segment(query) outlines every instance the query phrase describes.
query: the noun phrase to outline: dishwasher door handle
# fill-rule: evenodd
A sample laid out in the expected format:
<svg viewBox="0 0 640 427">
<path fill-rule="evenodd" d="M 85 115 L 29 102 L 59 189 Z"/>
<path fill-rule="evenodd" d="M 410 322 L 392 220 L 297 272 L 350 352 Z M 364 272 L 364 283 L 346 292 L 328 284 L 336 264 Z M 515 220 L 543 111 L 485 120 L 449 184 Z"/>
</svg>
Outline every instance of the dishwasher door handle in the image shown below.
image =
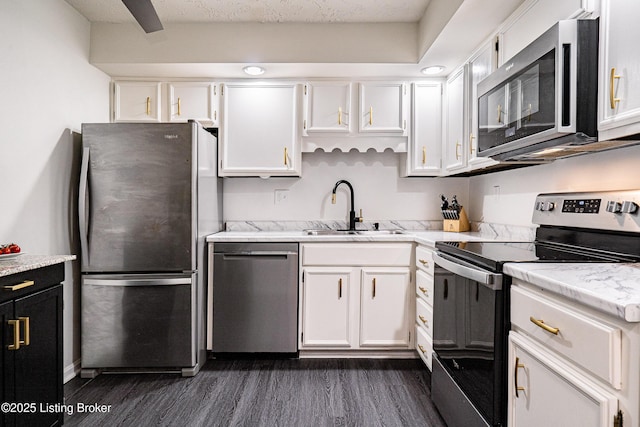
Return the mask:
<svg viewBox="0 0 640 427">
<path fill-rule="evenodd" d="M 227 258 L 232 257 L 287 257 L 293 255 L 297 255 L 297 252 L 285 251 L 244 251 L 241 252 L 217 253 L 216 255 L 222 255 Z"/>
</svg>

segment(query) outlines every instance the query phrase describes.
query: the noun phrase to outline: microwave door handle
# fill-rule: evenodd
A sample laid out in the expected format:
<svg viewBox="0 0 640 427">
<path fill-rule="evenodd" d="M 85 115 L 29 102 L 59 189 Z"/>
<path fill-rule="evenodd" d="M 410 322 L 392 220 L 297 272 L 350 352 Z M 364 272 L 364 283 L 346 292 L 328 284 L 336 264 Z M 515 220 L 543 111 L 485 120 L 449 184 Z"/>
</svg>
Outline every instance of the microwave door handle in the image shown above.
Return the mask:
<svg viewBox="0 0 640 427">
<path fill-rule="evenodd" d="M 576 124 L 575 120 L 576 116 L 577 90 L 577 31 L 564 31 L 560 30 L 556 54 L 558 58 L 556 74 L 556 87 L 557 93 L 556 100 L 557 128 L 558 132 L 567 133 L 572 133 L 576 132 Z M 577 22 L 571 24 L 577 25 Z"/>
<path fill-rule="evenodd" d="M 468 279 L 476 281 L 494 290 L 500 290 L 502 287 L 502 274 L 492 273 L 481 269 L 463 261 L 456 259 L 454 260 L 440 253 L 435 253 L 433 256 L 436 264 L 450 272 Z"/>
</svg>

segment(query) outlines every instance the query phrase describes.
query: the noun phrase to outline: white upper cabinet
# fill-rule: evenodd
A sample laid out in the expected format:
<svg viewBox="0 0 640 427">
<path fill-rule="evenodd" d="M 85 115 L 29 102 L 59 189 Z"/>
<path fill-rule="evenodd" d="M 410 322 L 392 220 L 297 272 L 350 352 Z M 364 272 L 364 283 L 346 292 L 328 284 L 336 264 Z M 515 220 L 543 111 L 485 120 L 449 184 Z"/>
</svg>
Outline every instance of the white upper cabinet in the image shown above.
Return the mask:
<svg viewBox="0 0 640 427">
<path fill-rule="evenodd" d="M 326 132 L 331 133 L 349 133 L 352 129 L 351 103 L 352 85 L 350 82 L 318 82 L 316 83 L 307 83 L 304 88 L 304 110 L 303 135 L 307 135 Z"/>
<path fill-rule="evenodd" d="M 619 138 L 640 132 L 640 57 L 637 44 L 640 39 L 640 27 L 637 20 L 640 15 L 640 3 L 636 0 L 602 0 L 600 23 L 600 52 L 599 87 L 599 140 L 605 140 Z"/>
<path fill-rule="evenodd" d="M 483 45 L 471 58 L 468 63 L 469 83 L 469 100 L 468 105 L 469 113 L 468 118 L 469 134 L 469 138 L 467 142 L 469 159 L 468 162 L 470 169 L 477 169 L 487 167 L 498 163 L 491 158 L 481 157 L 478 156 L 478 117 L 477 86 L 479 82 L 485 78 L 495 69 L 496 59 L 496 54 L 493 39 Z"/>
<path fill-rule="evenodd" d="M 386 133 L 395 134 L 406 136 L 407 130 L 407 125 L 405 101 L 406 93 L 406 84 L 402 82 L 367 82 L 359 84 L 359 98 L 360 102 L 359 121 L 359 131 L 369 133 Z"/>
<path fill-rule="evenodd" d="M 168 108 L 169 121 L 174 122 L 185 122 L 189 120 L 194 120 L 207 123 L 214 126 L 218 125 L 218 89 L 215 83 L 207 82 L 177 82 L 168 84 Z"/>
<path fill-rule="evenodd" d="M 301 154 L 299 140 L 298 116 L 300 109 L 300 85 L 293 83 L 265 83 L 261 84 L 249 83 L 226 83 L 221 90 L 222 116 L 219 137 L 220 176 L 299 176 L 301 172 Z"/>
<path fill-rule="evenodd" d="M 161 122 L 161 83 L 152 81 L 116 81 L 114 85 L 113 110 L 113 122 Z"/>
<path fill-rule="evenodd" d="M 465 136 L 465 121 L 466 115 L 465 90 L 466 66 L 462 66 L 450 75 L 446 85 L 445 98 L 445 135 L 443 145 L 443 152 L 445 164 L 445 168 L 447 172 L 454 172 L 463 169 L 467 166 L 468 150 L 468 140 Z"/>
<path fill-rule="evenodd" d="M 541 35 L 559 20 L 577 18 L 589 16 L 594 10 L 597 0 L 529 0 L 524 2 L 504 24 L 499 31 L 499 64 L 501 65 Z"/>
<path fill-rule="evenodd" d="M 409 140 L 407 160 L 407 176 L 437 176 L 441 173 L 442 155 L 442 83 L 438 81 L 432 82 L 420 82 L 412 84 L 412 130 Z"/>
</svg>

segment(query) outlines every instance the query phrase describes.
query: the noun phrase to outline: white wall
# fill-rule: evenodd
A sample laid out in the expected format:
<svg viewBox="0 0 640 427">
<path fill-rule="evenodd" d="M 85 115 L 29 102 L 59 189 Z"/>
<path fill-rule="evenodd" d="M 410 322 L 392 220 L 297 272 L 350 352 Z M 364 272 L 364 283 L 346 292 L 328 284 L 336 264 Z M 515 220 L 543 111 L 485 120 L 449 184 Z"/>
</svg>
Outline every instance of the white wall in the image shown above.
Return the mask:
<svg viewBox="0 0 640 427">
<path fill-rule="evenodd" d="M 32 254 L 78 254 L 75 208 L 78 166 L 80 150 L 79 140 L 72 132 L 79 132 L 81 123 L 91 121 L 108 121 L 109 99 L 108 94 L 109 77 L 88 63 L 90 28 L 89 22 L 62 0 L 1 0 L 0 5 L 0 92 L 4 100 L 0 104 L 0 116 L 2 132 L 0 139 L 0 173 L 3 178 L 0 187 L 0 198 L 2 209 L 0 224 L 0 242 L 17 242 L 25 252 Z M 78 263 L 67 263 L 64 290 L 64 368 L 80 357 L 79 328 L 73 328 L 79 323 L 78 302 L 79 294 Z"/>
<path fill-rule="evenodd" d="M 366 152 L 330 153 L 316 152 L 303 154 L 302 178 L 224 178 L 224 220 L 348 220 L 349 194 L 345 185 L 339 187 L 336 205 L 331 205 L 331 192 L 335 183 L 342 178 L 347 180 L 354 186 L 356 214 L 360 208 L 366 221 L 385 220 L 442 220 L 439 194 L 444 193 L 450 198 L 455 194 L 463 205 L 468 199 L 468 180 L 464 178 L 401 178 L 399 173 L 403 156 L 388 151 L 383 153 Z M 287 199 L 276 205 L 274 195 L 274 190 L 288 190 Z"/>
<path fill-rule="evenodd" d="M 640 146 L 621 149 L 558 160 L 548 164 L 478 176 L 470 179 L 470 204 L 471 220 L 476 221 L 527 226 L 532 225 L 531 220 L 535 198 L 538 193 L 547 192 L 623 190 L 640 188 Z"/>
</svg>

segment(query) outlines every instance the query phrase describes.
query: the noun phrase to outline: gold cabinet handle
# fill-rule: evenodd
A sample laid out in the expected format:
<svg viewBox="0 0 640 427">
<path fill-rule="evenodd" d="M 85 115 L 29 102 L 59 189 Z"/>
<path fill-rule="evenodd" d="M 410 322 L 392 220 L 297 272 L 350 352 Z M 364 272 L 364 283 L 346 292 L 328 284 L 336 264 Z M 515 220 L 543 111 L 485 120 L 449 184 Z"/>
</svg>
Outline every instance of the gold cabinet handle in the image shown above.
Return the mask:
<svg viewBox="0 0 640 427">
<path fill-rule="evenodd" d="M 616 75 L 616 71 L 615 67 L 612 67 L 610 73 L 610 84 L 609 93 L 610 105 L 611 109 L 615 109 L 617 104 L 620 100 L 619 98 L 615 98 L 615 81 L 616 79 L 620 79 L 621 75 Z"/>
<path fill-rule="evenodd" d="M 181 100 L 182 99 L 178 98 L 177 105 L 177 115 L 180 116 L 181 114 Z"/>
<path fill-rule="evenodd" d="M 458 148 L 461 144 L 457 141 L 456 142 L 456 149 L 455 147 L 456 160 L 459 160 L 460 156 Z"/>
<path fill-rule="evenodd" d="M 284 165 L 287 166 L 288 166 L 288 148 L 286 147 L 284 147 Z"/>
<path fill-rule="evenodd" d="M 152 98 L 148 97 L 146 99 L 146 114 L 149 115 L 151 114 L 151 99 Z"/>
<path fill-rule="evenodd" d="M 338 285 L 339 285 L 338 288 L 339 291 L 338 294 L 339 299 L 343 298 L 342 297 L 342 278 L 339 278 Z"/>
<path fill-rule="evenodd" d="M 497 121 L 498 123 L 502 123 L 502 108 L 500 104 L 497 107 Z"/>
<path fill-rule="evenodd" d="M 427 266 L 429 265 L 428 261 L 423 259 L 419 259 L 419 262 L 423 264 L 423 266 Z"/>
<path fill-rule="evenodd" d="M 470 133 L 469 138 L 469 152 L 471 156 L 475 150 L 474 146 L 473 145 L 473 141 L 475 138 L 473 134 L 474 133 Z"/>
<path fill-rule="evenodd" d="M 338 109 L 338 125 L 342 125 L 342 109 L 340 106 Z"/>
<path fill-rule="evenodd" d="M 426 349 L 421 345 L 418 345 L 418 346 L 420 350 L 423 354 L 426 353 Z"/>
<path fill-rule="evenodd" d="M 370 106 L 369 115 L 369 125 L 372 126 L 373 124 L 373 110 L 372 106 Z"/>
<path fill-rule="evenodd" d="M 12 319 L 13 320 L 8 320 L 7 323 L 11 326 L 13 326 L 13 331 L 14 335 L 13 340 L 13 344 L 8 345 L 6 349 L 13 351 L 17 350 L 20 348 L 20 344 L 21 342 L 19 338 L 20 332 L 20 328 L 19 324 L 20 322 L 21 321 Z"/>
<path fill-rule="evenodd" d="M 525 368 L 524 364 L 519 363 L 519 359 L 520 358 L 516 357 L 514 372 L 514 380 L 515 392 L 516 398 L 520 398 L 518 392 L 521 391 L 525 391 L 525 388 L 518 385 L 518 369 L 521 368 Z"/>
<path fill-rule="evenodd" d="M 426 148 L 424 145 L 422 148 L 422 163 L 423 165 L 426 164 Z"/>
<path fill-rule="evenodd" d="M 372 283 L 372 298 L 375 298 L 376 296 L 376 278 L 373 278 Z"/>
<path fill-rule="evenodd" d="M 419 290 L 424 294 L 428 296 L 428 290 L 422 287 L 419 287 Z"/>
<path fill-rule="evenodd" d="M 35 285 L 35 282 L 32 280 L 27 280 L 15 285 L 9 285 L 2 287 L 6 290 L 12 291 L 16 291 Z"/>
<path fill-rule="evenodd" d="M 559 331 L 559 328 L 555 328 L 545 324 L 543 320 L 536 319 L 532 316 L 530 316 L 530 321 L 539 327 L 554 335 L 558 335 Z"/>
<path fill-rule="evenodd" d="M 428 320 L 421 315 L 418 316 L 420 320 L 421 320 L 423 324 L 427 325 L 428 324 Z"/>
<path fill-rule="evenodd" d="M 24 325 L 24 340 L 20 340 L 20 345 L 29 346 L 30 344 L 30 321 L 29 317 L 18 317 L 18 320 L 22 322 Z"/>
</svg>

